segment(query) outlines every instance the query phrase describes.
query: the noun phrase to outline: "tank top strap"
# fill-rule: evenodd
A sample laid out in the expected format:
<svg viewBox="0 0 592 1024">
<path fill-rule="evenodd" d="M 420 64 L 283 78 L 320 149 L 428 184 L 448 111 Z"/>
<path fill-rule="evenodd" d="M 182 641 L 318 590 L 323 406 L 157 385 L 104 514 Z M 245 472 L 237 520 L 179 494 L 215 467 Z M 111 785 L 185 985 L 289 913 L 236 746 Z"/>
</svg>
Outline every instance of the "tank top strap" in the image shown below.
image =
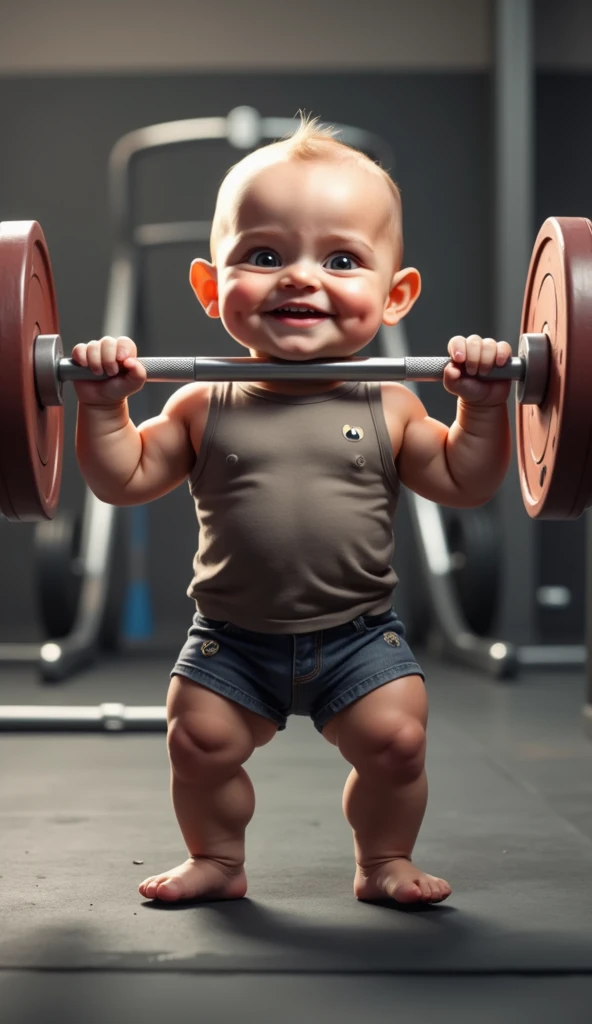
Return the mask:
<svg viewBox="0 0 592 1024">
<path fill-rule="evenodd" d="M 365 391 L 379 446 L 382 463 L 386 478 L 393 493 L 398 496 L 400 488 L 400 483 L 393 456 L 392 445 L 386 422 L 382 400 L 381 383 L 377 381 L 365 381 Z"/>
</svg>

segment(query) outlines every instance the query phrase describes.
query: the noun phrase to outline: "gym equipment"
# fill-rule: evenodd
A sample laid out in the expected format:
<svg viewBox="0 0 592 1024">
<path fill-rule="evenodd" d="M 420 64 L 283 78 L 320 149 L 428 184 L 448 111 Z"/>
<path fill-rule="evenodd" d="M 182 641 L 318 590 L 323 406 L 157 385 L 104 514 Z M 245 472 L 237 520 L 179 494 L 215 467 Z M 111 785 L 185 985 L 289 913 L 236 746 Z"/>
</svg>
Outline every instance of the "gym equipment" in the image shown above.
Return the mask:
<svg viewBox="0 0 592 1024">
<path fill-rule="evenodd" d="M 476 669 L 498 679 L 514 679 L 521 663 L 523 650 L 504 638 L 489 633 L 479 634 L 468 622 L 460 591 L 458 575 L 460 561 L 450 546 L 450 517 L 461 519 L 481 509 L 447 509 L 404 487 L 402 496 L 415 542 L 415 559 L 411 576 L 402 581 L 408 596 L 408 605 L 404 612 L 404 621 L 412 633 L 416 631 L 423 643 L 428 642 L 431 649 L 440 656 Z M 408 348 L 403 322 L 391 327 L 382 326 L 378 338 L 380 354 L 397 358 L 407 354 Z M 411 382 L 406 385 L 414 394 L 418 392 L 417 385 Z M 471 572 L 467 565 L 466 571 L 470 580 Z"/>
<path fill-rule="evenodd" d="M 165 706 L 138 706 L 130 707 L 120 703 L 111 702 L 98 705 L 63 706 L 41 705 L 5 705 L 1 707 L 0 722 L 0 731 L 38 730 L 67 731 L 105 731 L 112 732 L 131 731 L 166 731 L 167 720 Z"/>
<path fill-rule="evenodd" d="M 66 512 L 59 512 L 54 519 L 40 521 L 36 524 L 34 536 L 35 576 L 35 591 L 38 597 L 40 618 L 47 637 L 62 638 L 70 632 L 74 623 L 81 589 L 80 557 L 82 517 Z"/>
<path fill-rule="evenodd" d="M 450 550 L 453 575 L 461 607 L 468 624 L 477 635 L 484 636 L 492 627 L 497 607 L 500 587 L 502 546 L 498 521 L 494 511 L 489 504 L 478 508 L 459 510 L 452 509 L 448 511 L 446 529 Z"/>
<path fill-rule="evenodd" d="M 57 506 L 61 481 L 63 426 L 61 410 L 43 405 L 38 398 L 35 388 L 34 350 L 36 336 L 45 331 L 57 332 L 59 328 L 51 265 L 44 237 L 40 227 L 33 221 L 23 229 L 12 230 L 10 223 L 0 225 L 0 279 L 2 283 L 2 297 L 0 303 L 0 358 L 2 389 L 0 404 L 0 511 L 7 519 L 30 520 L 53 517 Z"/>
<path fill-rule="evenodd" d="M 592 290 L 590 286 L 592 239 L 592 223 L 584 218 L 571 218 L 566 231 L 562 231 L 562 222 L 552 219 L 545 221 L 536 239 L 530 265 L 522 315 L 521 332 L 541 331 L 548 337 L 552 352 L 547 390 L 544 401 L 528 409 L 523 405 L 517 409 L 517 446 L 523 497 L 528 513 L 536 518 L 538 508 L 565 509 L 565 515 L 546 518 L 577 518 L 592 502 L 592 404 L 591 400 L 592 350 L 589 340 L 592 321 Z"/>
<path fill-rule="evenodd" d="M 586 329 L 592 312 L 592 225 L 584 218 L 548 219 L 541 229 L 534 246 L 525 294 L 522 330 L 518 355 L 501 367 L 494 367 L 487 379 L 517 380 L 518 444 L 522 490 L 527 511 L 531 517 L 576 519 L 592 501 L 592 406 L 585 386 L 592 370 L 592 352 L 587 345 Z M 5 292 L 0 307 L 0 365 L 4 366 L 0 395 L 0 511 L 11 521 L 28 521 L 54 517 L 59 495 L 63 432 L 61 410 L 63 381 L 103 379 L 63 356 L 49 256 L 41 228 L 36 222 L 5 222 L 0 225 L 0 265 Z M 366 359 L 274 363 L 245 358 L 154 357 L 142 359 L 150 381 L 324 379 L 440 381 L 449 357 L 410 357 L 402 360 Z"/>
</svg>

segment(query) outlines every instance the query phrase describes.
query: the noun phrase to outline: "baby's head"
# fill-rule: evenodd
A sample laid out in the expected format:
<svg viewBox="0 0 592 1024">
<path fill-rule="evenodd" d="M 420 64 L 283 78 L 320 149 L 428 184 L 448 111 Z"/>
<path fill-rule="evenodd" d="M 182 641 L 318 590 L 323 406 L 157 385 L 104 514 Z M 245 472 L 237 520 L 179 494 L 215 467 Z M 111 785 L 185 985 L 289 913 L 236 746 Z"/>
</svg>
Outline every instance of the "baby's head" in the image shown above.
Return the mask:
<svg viewBox="0 0 592 1024">
<path fill-rule="evenodd" d="M 382 323 L 394 324 L 408 312 L 420 293 L 419 272 L 409 268 L 402 270 L 402 221 L 399 189 L 389 175 L 363 154 L 342 143 L 314 122 L 303 119 L 294 136 L 256 150 L 232 167 L 220 186 L 211 233 L 211 262 L 196 259 L 191 266 L 191 284 L 209 316 L 220 317 L 231 336 L 250 349 L 252 355 L 295 360 L 353 355 L 374 337 Z"/>
</svg>

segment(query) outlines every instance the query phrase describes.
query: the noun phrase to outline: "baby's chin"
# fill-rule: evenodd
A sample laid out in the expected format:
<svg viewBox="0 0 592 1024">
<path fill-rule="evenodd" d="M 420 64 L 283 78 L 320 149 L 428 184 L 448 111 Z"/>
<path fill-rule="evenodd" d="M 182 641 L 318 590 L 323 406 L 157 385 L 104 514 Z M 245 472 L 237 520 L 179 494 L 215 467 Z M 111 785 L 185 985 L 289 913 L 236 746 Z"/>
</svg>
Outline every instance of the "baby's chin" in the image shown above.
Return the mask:
<svg viewBox="0 0 592 1024">
<path fill-rule="evenodd" d="M 360 347 L 356 346 L 355 351 L 343 345 L 319 347 L 302 342 L 286 340 L 282 346 L 273 346 L 263 343 L 254 347 L 245 342 L 238 341 L 238 343 L 248 350 L 251 357 L 276 362 L 301 362 L 315 360 L 344 360 L 363 357 L 363 349 L 369 342 Z"/>
</svg>

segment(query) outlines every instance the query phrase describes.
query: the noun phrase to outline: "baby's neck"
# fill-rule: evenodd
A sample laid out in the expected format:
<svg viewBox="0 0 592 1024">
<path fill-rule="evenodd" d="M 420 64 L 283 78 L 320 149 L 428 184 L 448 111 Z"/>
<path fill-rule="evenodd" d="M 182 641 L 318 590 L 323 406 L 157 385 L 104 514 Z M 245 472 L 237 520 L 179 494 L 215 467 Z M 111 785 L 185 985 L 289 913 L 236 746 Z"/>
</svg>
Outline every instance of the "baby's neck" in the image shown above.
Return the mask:
<svg viewBox="0 0 592 1024">
<path fill-rule="evenodd" d="M 295 380 L 291 381 L 285 380 L 283 381 L 257 381 L 257 385 L 263 389 L 276 393 L 291 395 L 301 395 L 314 394 L 326 392 L 340 386 L 344 382 L 340 381 L 313 381 Z"/>
</svg>

